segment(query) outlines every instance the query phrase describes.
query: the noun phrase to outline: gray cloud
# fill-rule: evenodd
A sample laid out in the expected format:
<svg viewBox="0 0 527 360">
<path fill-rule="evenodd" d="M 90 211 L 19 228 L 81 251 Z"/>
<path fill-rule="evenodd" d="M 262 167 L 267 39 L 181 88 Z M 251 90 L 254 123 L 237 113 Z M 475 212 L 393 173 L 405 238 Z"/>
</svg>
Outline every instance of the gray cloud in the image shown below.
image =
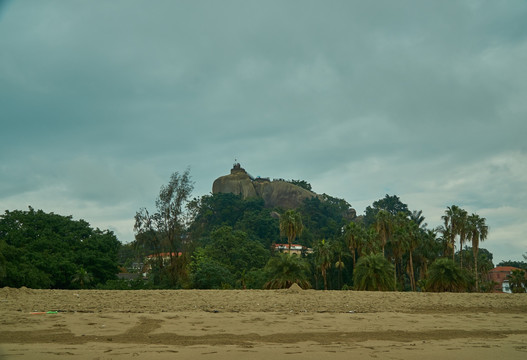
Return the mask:
<svg viewBox="0 0 527 360">
<path fill-rule="evenodd" d="M 198 196 L 210 192 L 213 179 L 228 172 L 235 156 L 254 175 L 310 180 L 316 190 L 345 198 L 360 211 L 387 193 L 399 195 L 411 208 L 423 209 L 430 225 L 438 221 L 445 207 L 454 203 L 487 217 L 492 229 L 487 245 L 500 261 L 526 251 L 524 218 L 527 213 L 525 156 L 527 76 L 523 66 L 527 61 L 527 6 L 523 1 L 491 2 L 473 0 L 450 2 L 422 1 L 333 1 L 326 3 L 315 1 L 201 1 L 197 2 L 157 1 L 148 5 L 141 1 L 75 2 L 54 1 L 0 2 L 0 104 L 2 129 L 0 133 L 0 210 L 32 206 L 85 218 L 96 225 L 115 228 L 122 241 L 131 241 L 134 211 L 150 204 L 171 172 L 191 166 Z"/>
</svg>

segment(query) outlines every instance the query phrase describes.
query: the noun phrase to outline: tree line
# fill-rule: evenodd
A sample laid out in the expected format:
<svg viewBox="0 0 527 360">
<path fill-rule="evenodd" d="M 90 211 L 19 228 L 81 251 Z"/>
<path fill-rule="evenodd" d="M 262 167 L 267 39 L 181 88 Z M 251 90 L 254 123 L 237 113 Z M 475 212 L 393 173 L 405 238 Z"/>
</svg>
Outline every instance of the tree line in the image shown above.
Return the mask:
<svg viewBox="0 0 527 360">
<path fill-rule="evenodd" d="M 153 215 L 142 209 L 136 215 L 136 240 L 127 246 L 136 250 L 140 260 L 147 254 L 153 254 L 155 269 L 149 279 L 151 286 L 171 288 L 270 288 L 285 287 L 295 283 L 305 288 L 419 291 L 491 291 L 493 286 L 485 276 L 494 266 L 491 253 L 479 246 L 487 238 L 489 230 L 485 218 L 467 212 L 454 204 L 445 210 L 442 226 L 432 229 L 428 228 L 421 211 L 412 211 L 395 195 L 388 195 L 367 207 L 364 215 L 351 218 L 351 205 L 345 201 L 325 194 L 305 200 L 300 208 L 287 210 L 266 208 L 261 198 L 246 199 L 230 193 L 212 194 L 190 199 L 192 184 L 188 170 L 182 174 L 174 173 L 167 187 L 162 187 Z M 292 243 L 304 246 L 304 252 L 299 255 L 290 255 Z M 274 244 L 287 242 L 289 250 L 284 253 L 277 251 Z M 311 189 L 311 185 L 304 181 L 295 180 L 305 187 Z M 173 197 L 166 197 L 168 187 Z"/>
<path fill-rule="evenodd" d="M 0 286 L 61 289 L 67 289 L 90 288 L 114 279 L 119 271 L 118 256 L 121 244 L 113 233 L 107 230 L 93 229 L 85 220 L 73 220 L 71 216 L 64 216 L 30 208 L 26 211 L 17 210 L 5 212 L 0 218 Z"/>
<path fill-rule="evenodd" d="M 297 209 L 266 208 L 261 198 L 244 199 L 240 196 L 228 193 L 211 194 L 192 199 L 193 183 L 188 169 L 182 173 L 175 172 L 160 190 L 153 210 L 139 209 L 135 216 L 135 240 L 122 245 L 112 232 L 93 229 L 85 221 L 32 209 L 28 211 L 8 211 L 0 217 L 0 286 L 45 288 L 160 289 L 194 288 L 199 289 L 255 289 L 288 287 L 295 283 L 304 288 L 336 290 L 344 289 L 418 291 L 491 291 L 493 286 L 485 276 L 494 266 L 491 253 L 479 246 L 488 237 L 489 229 L 485 219 L 453 205 L 445 209 L 441 226 L 430 230 L 421 211 L 412 211 L 395 195 L 387 195 L 367 207 L 363 215 L 357 217 L 347 201 L 324 194 L 307 200 Z M 525 290 L 525 273 L 516 274 L 515 292 Z M 135 276 L 134 280 L 119 280 L 115 274 L 126 270 Z M 303 251 L 299 254 L 291 254 L 291 244 L 302 245 Z M 278 251 L 274 245 L 287 243 L 288 250 Z M 311 190 L 311 185 L 303 180 L 294 181 Z M 527 269 L 527 263 L 520 262 L 518 267 Z"/>
</svg>

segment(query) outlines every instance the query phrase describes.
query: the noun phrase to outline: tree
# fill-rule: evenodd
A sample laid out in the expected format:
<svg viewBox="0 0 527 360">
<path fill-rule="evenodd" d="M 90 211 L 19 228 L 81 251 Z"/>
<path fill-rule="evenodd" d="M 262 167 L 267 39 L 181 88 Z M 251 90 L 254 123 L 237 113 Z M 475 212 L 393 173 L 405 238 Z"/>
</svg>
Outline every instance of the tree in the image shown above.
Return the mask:
<svg viewBox="0 0 527 360">
<path fill-rule="evenodd" d="M 495 266 L 510 266 L 518 268 L 525 270 L 527 270 L 527 262 L 525 261 L 518 261 L 509 260 L 505 261 L 502 261 Z"/>
<path fill-rule="evenodd" d="M 324 290 L 328 290 L 327 277 L 327 270 L 331 267 L 333 258 L 333 253 L 332 246 L 330 242 L 323 239 L 316 243 L 314 248 L 315 260 L 316 264 L 320 269 L 324 282 Z"/>
<path fill-rule="evenodd" d="M 426 229 L 427 223 L 424 223 L 425 218 L 426 217 L 422 216 L 422 210 L 417 210 L 419 211 L 412 211 L 411 215 L 410 213 L 410 218 L 419 228 L 424 230 Z"/>
<path fill-rule="evenodd" d="M 93 279 L 93 276 L 89 273 L 81 266 L 77 271 L 73 277 L 72 279 L 72 283 L 77 284 L 79 285 L 81 289 L 85 288 L 85 286 L 91 283 Z"/>
<path fill-rule="evenodd" d="M 386 194 L 384 198 L 373 202 L 372 206 L 368 206 L 365 211 L 364 224 L 366 228 L 370 227 L 372 224 L 376 223 L 376 215 L 380 210 L 384 210 L 388 212 L 393 216 L 400 212 L 410 214 L 407 205 L 401 202 L 398 196 L 394 195 L 390 196 L 391 195 Z"/>
<path fill-rule="evenodd" d="M 342 199 L 330 196 L 326 194 L 323 194 L 318 196 L 305 199 L 302 205 L 296 210 L 302 214 L 302 220 L 304 229 L 302 235 L 302 239 L 308 243 L 314 243 L 320 239 L 324 238 L 328 239 L 335 238 L 341 235 L 343 227 L 355 218 L 356 214 L 349 203 Z"/>
<path fill-rule="evenodd" d="M 487 238 L 488 234 L 488 227 L 485 223 L 485 219 L 476 214 L 473 214 L 468 217 L 467 222 L 466 228 L 468 237 L 472 240 L 472 248 L 475 266 L 474 266 L 476 286 L 476 291 L 479 291 L 478 266 L 478 256 L 479 244 Z"/>
<path fill-rule="evenodd" d="M 306 261 L 295 254 L 286 254 L 280 253 L 270 259 L 265 268 L 269 281 L 263 286 L 267 289 L 280 289 L 287 288 L 296 283 L 303 289 L 307 289 L 311 287 L 308 278 L 309 266 Z"/>
<path fill-rule="evenodd" d="M 34 209 L 30 207 L 28 211 L 6 211 L 4 215 L 0 215 L 0 244 L 1 256 L 0 271 L 4 276 L 0 276 L 0 286 L 40 288 L 70 289 L 77 286 L 72 281 L 80 266 L 93 276 L 92 285 L 104 284 L 109 280 L 115 279 L 118 272 L 117 254 L 121 245 L 113 233 L 107 230 L 93 229 L 85 220 L 73 220 L 71 216 L 65 216 Z"/>
<path fill-rule="evenodd" d="M 136 233 L 136 241 L 144 241 L 148 243 L 144 245 L 152 247 L 154 257 L 158 259 L 157 264 L 163 274 L 172 286 L 178 285 L 184 266 L 178 263 L 178 258 L 183 246 L 182 240 L 185 234 L 189 220 L 187 208 L 193 187 L 189 168 L 182 175 L 175 171 L 171 176 L 168 184 L 161 187 L 158 197 L 155 202 L 156 210 L 155 214 L 150 214 L 146 208 L 142 208 L 135 216 L 135 223 L 134 230 Z M 169 253 L 170 261 L 166 267 L 160 253 Z"/>
<path fill-rule="evenodd" d="M 342 270 L 346 268 L 346 266 L 343 260 L 342 259 L 342 252 L 343 248 L 342 246 L 338 246 L 337 249 L 338 259 L 334 264 L 336 269 L 338 269 L 338 289 L 341 289 L 342 287 Z"/>
<path fill-rule="evenodd" d="M 462 249 L 462 246 L 465 240 L 466 228 L 466 224 L 467 212 L 455 205 L 447 207 L 445 211 L 445 215 L 442 216 L 445 225 L 444 226 L 443 231 L 447 241 L 448 241 L 448 247 L 451 252 L 452 259 L 454 260 L 455 254 L 455 240 L 457 235 L 460 235 L 460 249 Z"/>
<path fill-rule="evenodd" d="M 525 293 L 526 291 L 527 280 L 526 277 L 526 272 L 522 270 L 518 269 L 515 269 L 510 272 L 512 273 L 507 276 L 507 278 L 509 282 L 509 287 L 512 293 Z"/>
<path fill-rule="evenodd" d="M 189 265 L 193 287 L 199 289 L 220 289 L 230 287 L 234 284 L 234 277 L 231 271 L 225 266 L 209 256 L 204 248 L 199 248 L 192 256 L 192 260 Z"/>
<path fill-rule="evenodd" d="M 416 248 L 414 253 L 416 262 L 418 265 L 419 278 L 422 283 L 428 276 L 429 265 L 433 263 L 438 257 L 441 253 L 442 244 L 437 238 L 436 230 L 427 229 L 421 232 L 421 237 L 419 242 Z"/>
<path fill-rule="evenodd" d="M 434 292 L 460 292 L 467 288 L 467 279 L 462 270 L 457 266 L 453 260 L 446 258 L 442 258 L 435 261 L 431 266 L 429 272 L 429 276 L 426 283 L 426 290 Z"/>
<path fill-rule="evenodd" d="M 376 215 L 376 220 L 375 225 L 381 241 L 381 247 L 383 256 L 385 253 L 385 247 L 392 235 L 393 227 L 393 216 L 386 210 L 380 210 Z"/>
<path fill-rule="evenodd" d="M 7 262 L 4 255 L 3 255 L 7 246 L 4 240 L 0 239 L 0 280 L 2 280 L 6 275 L 6 266 Z"/>
<path fill-rule="evenodd" d="M 223 226 L 228 226 L 235 230 L 240 230 L 246 233 L 249 237 L 258 241 L 268 249 L 275 239 L 279 238 L 279 220 L 271 215 L 272 209 L 266 208 L 263 198 L 253 198 L 243 199 L 241 195 L 237 195 L 230 193 L 215 193 L 194 199 L 189 202 L 189 207 L 194 215 L 190 216 L 193 220 L 188 231 L 188 237 L 205 244 L 213 231 Z"/>
<path fill-rule="evenodd" d="M 411 236 L 410 231 L 410 221 L 407 214 L 400 212 L 393 219 L 392 225 L 393 231 L 392 229 L 393 235 L 391 238 L 391 249 L 393 254 L 394 262 L 394 286 L 397 287 L 397 274 L 398 264 L 400 269 L 399 273 L 401 280 L 401 288 L 404 288 L 404 281 L 402 280 L 403 270 L 403 257 L 408 249 Z"/>
<path fill-rule="evenodd" d="M 467 213 L 464 209 L 460 209 L 457 220 L 458 222 L 457 228 L 459 236 L 460 250 L 461 252 L 463 249 L 463 247 L 467 239 L 468 224 L 467 221 Z M 463 269 L 463 257 L 460 257 L 460 268 Z"/>
<path fill-rule="evenodd" d="M 356 290 L 377 291 L 385 291 L 394 290 L 393 278 L 394 270 L 393 266 L 381 253 L 377 254 L 367 255 L 360 257 L 354 272 L 354 285 Z"/>
<path fill-rule="evenodd" d="M 348 248 L 352 256 L 353 268 L 355 268 L 356 264 L 356 254 L 358 251 L 359 255 L 366 237 L 365 230 L 361 224 L 356 223 L 352 221 L 344 227 L 344 238 L 346 242 Z"/>
<path fill-rule="evenodd" d="M 288 241 L 289 249 L 289 253 L 291 253 L 291 247 L 292 243 L 296 237 L 301 235 L 303 229 L 303 225 L 301 217 L 299 213 L 294 210 L 288 210 L 280 215 L 280 221 L 279 225 L 280 229 L 280 234 L 287 237 Z"/>
<path fill-rule="evenodd" d="M 399 212 L 395 218 L 394 227 L 394 231 L 392 249 L 395 260 L 400 262 L 401 275 L 402 275 L 405 267 L 403 265 L 403 257 L 407 256 L 409 270 L 408 271 L 412 292 L 416 290 L 416 286 L 413 259 L 413 253 L 418 246 L 419 245 L 421 236 L 424 231 L 423 229 L 419 228 L 418 222 L 422 222 L 424 218 L 419 213 L 408 216 L 404 212 Z M 397 273 L 397 261 L 395 264 L 395 270 Z M 401 286 L 404 287 L 403 281 L 401 279 Z"/>
<path fill-rule="evenodd" d="M 255 269 L 260 269 L 265 266 L 270 256 L 270 251 L 266 249 L 257 241 L 249 238 L 246 233 L 238 230 L 234 230 L 230 227 L 224 226 L 211 233 L 211 243 L 204 247 L 205 254 L 225 267 L 238 278 L 245 272 Z"/>
<path fill-rule="evenodd" d="M 311 191 L 312 191 L 312 187 L 310 183 L 309 183 L 304 180 L 292 180 L 289 182 L 300 187 L 306 190 Z"/>
<path fill-rule="evenodd" d="M 475 253 L 471 247 L 467 247 L 462 251 L 457 252 L 456 257 L 463 256 L 465 265 L 463 269 L 470 273 L 473 279 L 473 287 L 474 291 L 479 291 L 488 292 L 492 291 L 493 286 L 493 282 L 488 278 L 488 272 L 495 267 L 492 261 L 494 255 L 484 248 L 478 248 L 476 259 L 473 255 Z"/>
</svg>

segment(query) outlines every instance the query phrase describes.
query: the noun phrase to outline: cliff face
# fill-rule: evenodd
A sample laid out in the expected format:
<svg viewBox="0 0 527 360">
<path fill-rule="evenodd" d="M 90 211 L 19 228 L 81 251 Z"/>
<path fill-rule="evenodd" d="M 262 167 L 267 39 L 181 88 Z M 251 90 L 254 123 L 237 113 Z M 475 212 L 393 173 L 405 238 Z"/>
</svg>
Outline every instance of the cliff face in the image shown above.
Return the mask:
<svg viewBox="0 0 527 360">
<path fill-rule="evenodd" d="M 277 180 L 271 181 L 268 179 L 252 178 L 239 164 L 235 164 L 230 174 L 220 177 L 214 181 L 212 193 L 232 193 L 237 195 L 241 194 L 243 198 L 258 197 L 263 199 L 267 207 L 280 207 L 286 209 L 292 209 L 301 206 L 304 200 L 310 198 L 319 196 L 318 195 L 303 188 L 285 181 Z"/>
</svg>

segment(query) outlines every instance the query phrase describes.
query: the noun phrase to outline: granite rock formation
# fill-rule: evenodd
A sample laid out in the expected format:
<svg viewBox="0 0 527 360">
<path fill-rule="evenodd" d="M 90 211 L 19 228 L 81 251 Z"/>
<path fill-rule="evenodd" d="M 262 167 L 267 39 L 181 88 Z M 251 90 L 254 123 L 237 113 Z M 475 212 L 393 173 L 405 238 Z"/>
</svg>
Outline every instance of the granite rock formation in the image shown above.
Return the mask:
<svg viewBox="0 0 527 360">
<path fill-rule="evenodd" d="M 241 167 L 239 163 L 235 163 L 229 175 L 221 176 L 214 181 L 212 191 L 214 193 L 231 193 L 242 196 L 242 198 L 259 197 L 264 200 L 265 206 L 270 207 L 279 207 L 285 209 L 291 209 L 300 207 L 305 199 L 320 196 L 299 186 L 298 186 L 283 180 L 271 180 L 267 178 L 255 178 L 251 176 Z"/>
</svg>

